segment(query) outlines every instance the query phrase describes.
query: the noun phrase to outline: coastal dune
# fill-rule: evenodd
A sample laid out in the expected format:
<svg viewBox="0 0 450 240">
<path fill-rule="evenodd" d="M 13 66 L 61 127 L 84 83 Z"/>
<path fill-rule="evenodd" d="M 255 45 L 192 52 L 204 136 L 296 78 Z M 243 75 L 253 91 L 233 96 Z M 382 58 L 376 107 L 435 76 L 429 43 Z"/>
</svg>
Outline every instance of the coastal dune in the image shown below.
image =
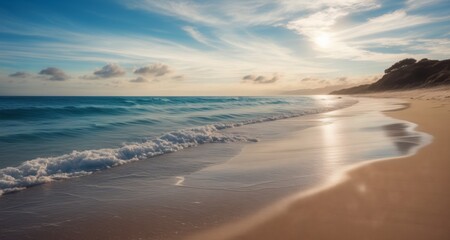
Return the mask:
<svg viewBox="0 0 450 240">
<path fill-rule="evenodd" d="M 432 143 L 422 148 L 415 155 L 386 161 L 377 161 L 363 165 L 347 172 L 345 179 L 336 185 L 314 193 L 288 199 L 282 201 L 263 211 L 266 214 L 259 214 L 237 224 L 232 224 L 194 235 L 191 239 L 450 239 L 450 176 L 448 172 L 450 168 L 450 149 L 447 145 L 450 141 L 450 130 L 448 124 L 450 120 L 450 101 L 440 101 L 410 100 L 409 107 L 395 111 L 384 112 L 386 115 L 418 124 L 417 130 L 429 133 L 434 137 Z"/>
</svg>

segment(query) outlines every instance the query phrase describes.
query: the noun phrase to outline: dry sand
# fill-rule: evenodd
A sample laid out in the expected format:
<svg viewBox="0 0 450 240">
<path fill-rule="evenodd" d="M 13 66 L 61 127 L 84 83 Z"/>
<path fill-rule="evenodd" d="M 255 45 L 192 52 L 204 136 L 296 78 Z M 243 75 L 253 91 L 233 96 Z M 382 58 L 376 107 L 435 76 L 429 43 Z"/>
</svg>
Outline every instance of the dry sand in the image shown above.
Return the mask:
<svg viewBox="0 0 450 240">
<path fill-rule="evenodd" d="M 389 98 L 402 98 L 414 100 L 433 100 L 446 101 L 450 101 L 450 86 L 442 86 L 438 87 L 424 89 L 419 89 L 404 91 L 388 91 L 380 93 L 372 93 L 360 95 L 366 97 Z"/>
<path fill-rule="evenodd" d="M 304 196 L 288 199 L 244 221 L 195 235 L 192 239 L 383 239 L 450 239 L 450 103 L 447 99 L 448 91 L 444 90 L 434 94 L 434 100 L 410 100 L 410 108 L 385 113 L 390 116 L 419 124 L 418 130 L 431 134 L 434 138 L 432 143 L 419 150 L 416 155 L 385 161 L 379 161 L 364 165 L 348 172 L 346 180 L 332 187 Z M 426 93 L 418 91 L 411 94 L 403 93 L 389 93 L 393 96 L 408 98 L 431 99 Z M 384 94 L 380 97 L 390 97 Z"/>
</svg>

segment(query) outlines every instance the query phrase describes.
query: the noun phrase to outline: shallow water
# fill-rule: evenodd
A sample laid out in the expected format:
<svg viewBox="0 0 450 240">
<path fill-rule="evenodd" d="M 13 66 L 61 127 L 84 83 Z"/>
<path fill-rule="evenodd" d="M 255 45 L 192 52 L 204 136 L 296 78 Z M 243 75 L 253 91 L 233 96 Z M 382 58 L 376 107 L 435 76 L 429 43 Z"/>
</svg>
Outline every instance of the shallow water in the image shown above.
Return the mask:
<svg viewBox="0 0 450 240">
<path fill-rule="evenodd" d="M 132 163 L 83 177 L 41 185 L 16 193 L 3 195 L 0 199 L 0 239 L 32 239 L 36 238 L 57 239 L 162 239 L 173 238 L 241 218 L 289 194 L 316 186 L 330 178 L 336 172 L 353 164 L 374 159 L 401 156 L 410 153 L 419 146 L 429 141 L 429 136 L 413 131 L 414 124 L 386 117 L 379 111 L 400 108 L 401 101 L 360 99 L 359 103 L 351 107 L 330 112 L 248 125 L 221 130 L 222 133 L 258 138 L 260 142 L 234 142 L 223 144 L 206 144 Z"/>
</svg>

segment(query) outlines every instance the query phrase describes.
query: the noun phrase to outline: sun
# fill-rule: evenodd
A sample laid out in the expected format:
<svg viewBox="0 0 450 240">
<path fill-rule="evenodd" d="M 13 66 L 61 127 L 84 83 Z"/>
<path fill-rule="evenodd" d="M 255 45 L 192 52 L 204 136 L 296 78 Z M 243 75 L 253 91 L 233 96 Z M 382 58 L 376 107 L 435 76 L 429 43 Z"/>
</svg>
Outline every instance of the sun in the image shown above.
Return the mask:
<svg viewBox="0 0 450 240">
<path fill-rule="evenodd" d="M 323 48 L 327 48 L 331 46 L 332 42 L 332 40 L 329 34 L 325 33 L 320 33 L 315 37 L 314 41 L 319 47 Z"/>
</svg>

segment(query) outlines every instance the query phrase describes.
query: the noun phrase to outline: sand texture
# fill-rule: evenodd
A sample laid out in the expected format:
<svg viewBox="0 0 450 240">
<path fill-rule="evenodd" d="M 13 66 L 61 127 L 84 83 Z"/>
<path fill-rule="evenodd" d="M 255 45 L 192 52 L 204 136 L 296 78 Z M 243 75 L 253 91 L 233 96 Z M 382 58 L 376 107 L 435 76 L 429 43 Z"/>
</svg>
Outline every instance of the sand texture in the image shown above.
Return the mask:
<svg viewBox="0 0 450 240">
<path fill-rule="evenodd" d="M 252 224 L 247 221 L 240 224 L 233 224 L 193 236 L 194 239 L 397 239 L 450 239 L 450 105 L 449 101 L 417 100 L 410 100 L 410 107 L 402 110 L 386 112 L 389 116 L 413 122 L 419 125 L 417 130 L 427 132 L 433 136 L 433 142 L 419 150 L 417 154 L 412 156 L 384 161 L 378 161 L 364 165 L 348 172 L 346 180 L 332 187 L 307 196 L 275 204 L 269 214 L 254 217 L 249 219 L 258 222 Z"/>
</svg>

